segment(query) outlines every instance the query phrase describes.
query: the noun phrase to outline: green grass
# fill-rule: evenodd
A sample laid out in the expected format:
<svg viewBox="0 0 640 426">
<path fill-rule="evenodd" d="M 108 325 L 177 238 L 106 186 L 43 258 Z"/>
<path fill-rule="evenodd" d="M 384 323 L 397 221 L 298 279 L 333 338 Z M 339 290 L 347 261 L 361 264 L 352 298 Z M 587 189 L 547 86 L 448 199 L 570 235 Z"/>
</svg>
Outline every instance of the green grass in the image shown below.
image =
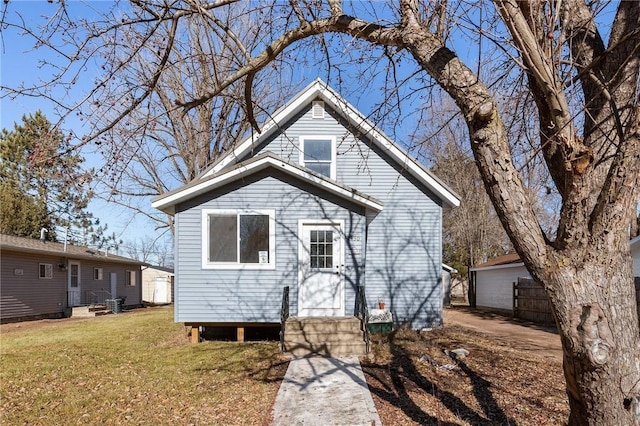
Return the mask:
<svg viewBox="0 0 640 426">
<path fill-rule="evenodd" d="M 86 320 L 61 321 L 4 332 L 0 339 L 0 423 L 5 424 L 221 424 L 263 424 L 268 422 L 271 407 L 286 368 L 286 362 L 279 355 L 276 343 L 248 343 L 204 342 L 197 345 L 190 344 L 184 326 L 173 323 L 171 308 L 154 308 Z"/>
</svg>

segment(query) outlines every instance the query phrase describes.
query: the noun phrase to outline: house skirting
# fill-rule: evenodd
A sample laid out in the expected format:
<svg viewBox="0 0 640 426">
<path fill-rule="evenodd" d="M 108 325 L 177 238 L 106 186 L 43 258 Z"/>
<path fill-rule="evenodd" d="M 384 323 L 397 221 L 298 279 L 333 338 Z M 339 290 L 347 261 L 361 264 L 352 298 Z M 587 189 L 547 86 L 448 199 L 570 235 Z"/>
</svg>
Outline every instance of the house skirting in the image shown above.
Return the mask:
<svg viewBox="0 0 640 426">
<path fill-rule="evenodd" d="M 185 322 L 184 324 L 190 334 L 192 343 L 199 343 L 201 338 L 201 328 L 226 329 L 235 329 L 235 336 L 238 342 L 245 342 L 245 331 L 249 328 L 257 328 L 280 327 L 280 323 L 252 322 Z"/>
</svg>

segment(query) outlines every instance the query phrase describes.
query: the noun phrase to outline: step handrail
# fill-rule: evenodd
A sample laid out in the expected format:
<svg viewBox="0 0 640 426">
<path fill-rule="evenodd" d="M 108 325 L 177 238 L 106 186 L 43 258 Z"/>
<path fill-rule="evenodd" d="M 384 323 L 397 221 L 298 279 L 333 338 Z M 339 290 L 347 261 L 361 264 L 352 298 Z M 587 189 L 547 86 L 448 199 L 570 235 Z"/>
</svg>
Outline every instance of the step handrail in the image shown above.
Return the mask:
<svg viewBox="0 0 640 426">
<path fill-rule="evenodd" d="M 280 348 L 282 352 L 284 352 L 284 348 L 285 326 L 286 322 L 289 317 L 289 286 L 285 286 L 283 289 L 281 305 L 280 316 L 281 327 L 280 334 Z"/>
<path fill-rule="evenodd" d="M 364 339 L 366 347 L 366 353 L 368 353 L 370 348 L 370 339 L 368 327 L 368 308 L 366 298 L 365 287 L 359 284 L 356 289 L 356 317 L 359 318 L 361 324 L 361 328 L 364 334 Z"/>
</svg>

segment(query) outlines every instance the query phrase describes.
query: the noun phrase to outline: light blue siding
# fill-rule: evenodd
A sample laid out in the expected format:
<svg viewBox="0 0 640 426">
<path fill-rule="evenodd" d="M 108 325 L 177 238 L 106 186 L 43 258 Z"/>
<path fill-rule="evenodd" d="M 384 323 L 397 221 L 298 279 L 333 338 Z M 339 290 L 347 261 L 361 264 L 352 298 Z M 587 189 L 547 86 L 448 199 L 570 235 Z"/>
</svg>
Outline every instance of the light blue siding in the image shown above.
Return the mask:
<svg viewBox="0 0 640 426">
<path fill-rule="evenodd" d="M 176 276 L 176 322 L 279 323 L 282 291 L 284 286 L 290 286 L 291 314 L 297 314 L 298 291 L 298 221 L 302 219 L 344 221 L 345 234 L 353 236 L 345 254 L 345 300 L 346 314 L 352 314 L 354 303 L 354 287 L 360 283 L 362 275 L 361 243 L 365 228 L 365 213 L 361 207 L 332 196 L 272 169 L 254 174 L 249 178 L 193 199 L 177 207 L 175 226 L 177 231 L 175 268 Z M 246 270 L 236 269 L 202 269 L 202 209 L 222 209 L 275 210 L 276 236 L 275 269 Z"/>
<path fill-rule="evenodd" d="M 367 228 L 365 281 L 368 302 L 370 307 L 377 304 L 378 298 L 382 299 L 394 314 L 396 321 L 409 324 L 412 328 L 421 328 L 440 324 L 442 320 L 441 253 L 442 239 L 441 235 L 442 217 L 441 201 L 417 182 L 400 166 L 393 163 L 381 149 L 375 148 L 366 135 L 354 136 L 339 115 L 327 108 L 327 113 L 323 119 L 312 119 L 310 106 L 283 126 L 283 132 L 262 144 L 253 154 L 269 151 L 298 165 L 300 136 L 331 136 L 336 138 L 336 180 L 384 202 L 384 210 L 376 215 L 370 214 Z"/>
</svg>

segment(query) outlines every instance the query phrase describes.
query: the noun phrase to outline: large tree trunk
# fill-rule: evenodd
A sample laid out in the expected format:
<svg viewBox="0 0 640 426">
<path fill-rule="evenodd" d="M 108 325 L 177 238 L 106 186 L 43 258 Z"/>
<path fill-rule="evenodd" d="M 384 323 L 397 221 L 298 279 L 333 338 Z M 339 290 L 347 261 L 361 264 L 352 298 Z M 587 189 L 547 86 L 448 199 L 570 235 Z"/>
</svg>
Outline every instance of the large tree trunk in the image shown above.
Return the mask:
<svg viewBox="0 0 640 426">
<path fill-rule="evenodd" d="M 640 392 L 640 360 L 637 355 L 640 344 L 635 293 L 629 251 L 623 249 L 602 251 L 596 246 L 590 246 L 583 249 L 552 256 L 549 260 L 548 268 L 543 275 L 535 278 L 544 283 L 551 297 L 564 350 L 564 371 L 571 410 L 569 425 L 630 425 L 640 423 L 640 405 L 638 399 Z"/>
<path fill-rule="evenodd" d="M 586 200 L 591 196 L 588 188 L 598 187 L 598 183 L 589 179 L 600 179 L 602 174 L 582 175 L 584 168 L 568 168 L 576 174 L 565 181 L 571 188 L 573 200 L 563 212 L 562 241 L 551 244 L 542 232 L 512 160 L 507 138 L 493 97 L 465 65 L 430 33 L 412 27 L 403 38 L 417 61 L 454 99 L 463 112 L 468 125 L 472 148 L 484 183 L 505 229 L 532 276 L 543 284 L 552 301 L 564 349 L 564 370 L 571 409 L 570 424 L 615 425 L 640 424 L 640 338 L 627 229 L 620 225 L 628 213 L 623 206 L 615 212 L 593 211 L 595 202 Z M 611 202 L 619 206 L 629 205 L 635 191 L 613 191 Z M 619 163 L 618 167 L 630 174 L 630 179 L 620 185 L 627 188 L 637 180 L 634 159 L 627 164 Z M 573 134 L 560 139 L 576 146 L 580 142 Z M 627 137 L 635 137 L 632 131 Z"/>
</svg>

